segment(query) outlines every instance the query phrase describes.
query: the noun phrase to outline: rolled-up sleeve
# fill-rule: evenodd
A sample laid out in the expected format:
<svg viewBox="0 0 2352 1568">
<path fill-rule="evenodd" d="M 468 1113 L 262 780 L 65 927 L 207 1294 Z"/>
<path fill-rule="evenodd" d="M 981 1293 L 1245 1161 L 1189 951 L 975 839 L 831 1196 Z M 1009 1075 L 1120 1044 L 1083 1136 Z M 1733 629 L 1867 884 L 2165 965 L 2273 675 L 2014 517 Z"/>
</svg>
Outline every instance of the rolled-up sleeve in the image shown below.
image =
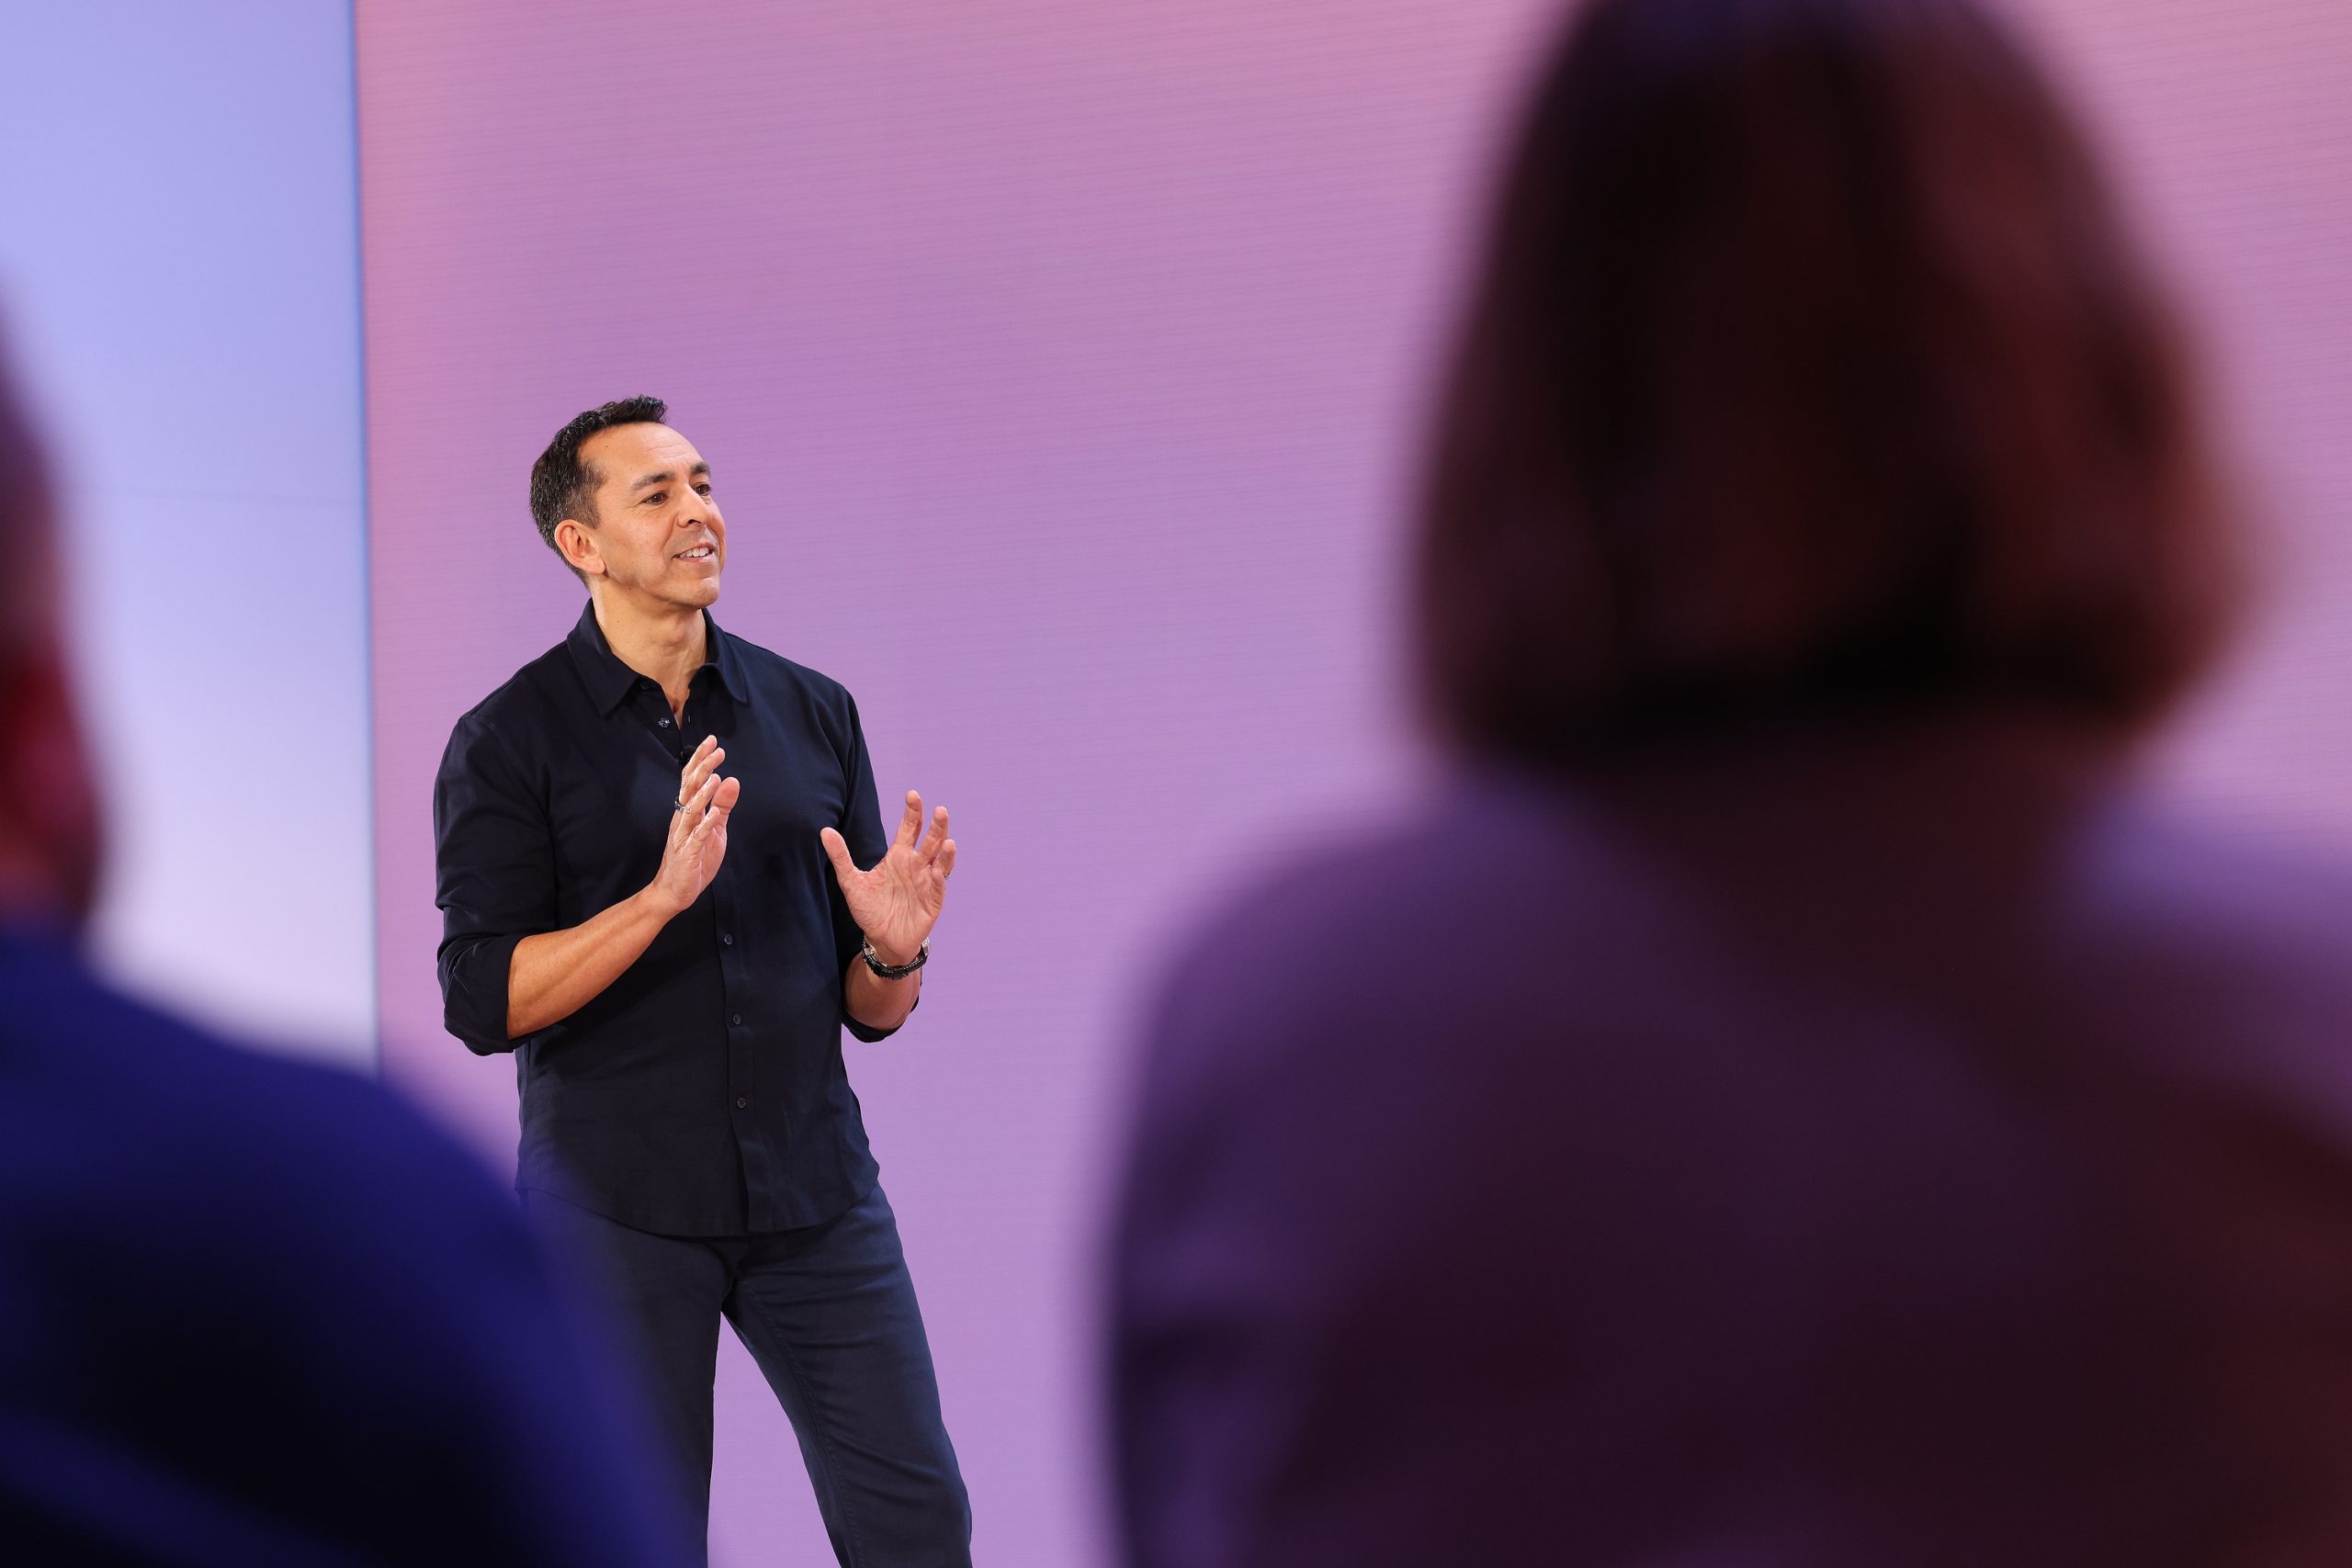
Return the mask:
<svg viewBox="0 0 2352 1568">
<path fill-rule="evenodd" d="M 554 864 L 551 837 L 544 807 L 511 763 L 494 730 L 471 715 L 456 727 L 443 759 L 433 793 L 436 859 L 436 901 L 445 918 L 437 964 L 447 1031 L 479 1055 L 513 1050 L 506 1026 L 512 953 L 523 938 L 554 929 Z"/>
<path fill-rule="evenodd" d="M 868 870 L 882 858 L 891 841 L 883 828 L 876 783 L 854 701 L 842 694 L 848 705 L 847 741 L 843 761 L 848 776 L 843 819 L 837 824 L 855 864 Z M 837 947 L 837 974 L 846 976 L 850 964 L 861 961 L 865 935 L 851 915 L 838 884 L 829 877 L 830 898 Z M 896 1032 L 896 1029 L 876 1029 L 852 1016 L 847 1010 L 845 984 L 841 1020 L 854 1037 L 864 1042 L 877 1042 Z"/>
</svg>

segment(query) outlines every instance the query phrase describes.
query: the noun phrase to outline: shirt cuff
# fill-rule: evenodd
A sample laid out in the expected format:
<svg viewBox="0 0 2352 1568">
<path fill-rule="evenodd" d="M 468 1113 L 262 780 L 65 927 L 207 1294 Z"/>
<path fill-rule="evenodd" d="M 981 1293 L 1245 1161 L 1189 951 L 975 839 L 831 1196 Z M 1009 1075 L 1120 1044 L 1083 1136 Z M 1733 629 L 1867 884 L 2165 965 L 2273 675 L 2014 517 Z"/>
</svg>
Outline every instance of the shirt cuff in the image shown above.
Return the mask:
<svg viewBox="0 0 2352 1568">
<path fill-rule="evenodd" d="M 445 952 L 442 976 L 447 1030 L 477 1055 L 488 1055 L 513 1051 L 525 1038 L 509 1038 L 507 1025 L 513 953 L 528 933 L 517 933 L 481 937 L 451 947 Z"/>
<path fill-rule="evenodd" d="M 904 1022 L 886 1029 L 876 1029 L 856 1019 L 850 1014 L 844 1002 L 842 1013 L 842 1024 L 856 1040 L 869 1043 L 877 1042 L 894 1034 Z M 913 1011 L 920 1008 L 921 998 L 919 994 L 909 1012 L 910 1019 Z"/>
</svg>

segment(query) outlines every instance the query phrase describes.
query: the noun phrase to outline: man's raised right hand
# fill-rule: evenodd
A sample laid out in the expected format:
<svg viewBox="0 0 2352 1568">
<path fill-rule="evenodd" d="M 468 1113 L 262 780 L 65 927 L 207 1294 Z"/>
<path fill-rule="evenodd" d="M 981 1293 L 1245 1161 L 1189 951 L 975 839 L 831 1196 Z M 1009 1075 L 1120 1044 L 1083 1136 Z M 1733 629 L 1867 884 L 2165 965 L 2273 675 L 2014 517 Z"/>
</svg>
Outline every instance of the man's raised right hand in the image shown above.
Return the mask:
<svg viewBox="0 0 2352 1568">
<path fill-rule="evenodd" d="M 707 736 L 684 765 L 661 865 L 648 891 L 673 916 L 691 906 L 714 878 L 727 852 L 727 818 L 740 797 L 741 786 L 738 778 L 721 778 L 717 771 L 726 753 Z"/>
</svg>

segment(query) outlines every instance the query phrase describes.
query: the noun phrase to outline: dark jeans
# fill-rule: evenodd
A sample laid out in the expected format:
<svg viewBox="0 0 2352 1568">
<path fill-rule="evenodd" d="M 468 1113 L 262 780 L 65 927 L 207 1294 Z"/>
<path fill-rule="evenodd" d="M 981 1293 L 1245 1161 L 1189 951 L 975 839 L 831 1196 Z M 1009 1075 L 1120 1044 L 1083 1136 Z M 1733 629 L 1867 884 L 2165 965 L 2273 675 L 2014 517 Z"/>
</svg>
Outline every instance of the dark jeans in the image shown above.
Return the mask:
<svg viewBox="0 0 2352 1568">
<path fill-rule="evenodd" d="M 758 1364 L 793 1425 L 836 1556 L 848 1568 L 968 1568 L 970 1519 L 967 1495 L 942 1416 L 933 1364 L 892 1211 L 879 1186 L 845 1213 L 816 1227 L 736 1238 L 673 1237 L 639 1231 L 537 1191 L 525 1192 L 526 1212 L 605 1298 L 615 1326 L 634 1339 L 645 1397 L 673 1444 L 689 1516 L 707 1529 L 718 1322 L 724 1315 Z"/>
</svg>

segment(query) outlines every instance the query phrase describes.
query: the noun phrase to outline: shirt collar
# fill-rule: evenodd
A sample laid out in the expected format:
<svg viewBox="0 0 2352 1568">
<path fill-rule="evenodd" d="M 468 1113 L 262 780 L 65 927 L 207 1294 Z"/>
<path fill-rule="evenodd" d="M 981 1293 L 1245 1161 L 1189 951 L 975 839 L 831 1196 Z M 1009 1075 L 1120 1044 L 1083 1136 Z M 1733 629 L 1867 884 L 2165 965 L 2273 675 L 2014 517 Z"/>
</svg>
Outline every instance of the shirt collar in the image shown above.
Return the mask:
<svg viewBox="0 0 2352 1568">
<path fill-rule="evenodd" d="M 592 599 L 566 640 L 571 656 L 601 715 L 608 716 L 627 699 L 642 677 L 615 656 L 595 617 Z M 706 611 L 707 664 L 716 664 L 721 683 L 739 705 L 747 701 L 748 688 L 739 650 Z"/>
<path fill-rule="evenodd" d="M 749 688 L 741 657 L 734 640 L 724 634 L 706 610 L 707 647 L 707 661 L 716 663 L 720 682 L 735 703 L 742 705 L 748 702 Z"/>
</svg>

